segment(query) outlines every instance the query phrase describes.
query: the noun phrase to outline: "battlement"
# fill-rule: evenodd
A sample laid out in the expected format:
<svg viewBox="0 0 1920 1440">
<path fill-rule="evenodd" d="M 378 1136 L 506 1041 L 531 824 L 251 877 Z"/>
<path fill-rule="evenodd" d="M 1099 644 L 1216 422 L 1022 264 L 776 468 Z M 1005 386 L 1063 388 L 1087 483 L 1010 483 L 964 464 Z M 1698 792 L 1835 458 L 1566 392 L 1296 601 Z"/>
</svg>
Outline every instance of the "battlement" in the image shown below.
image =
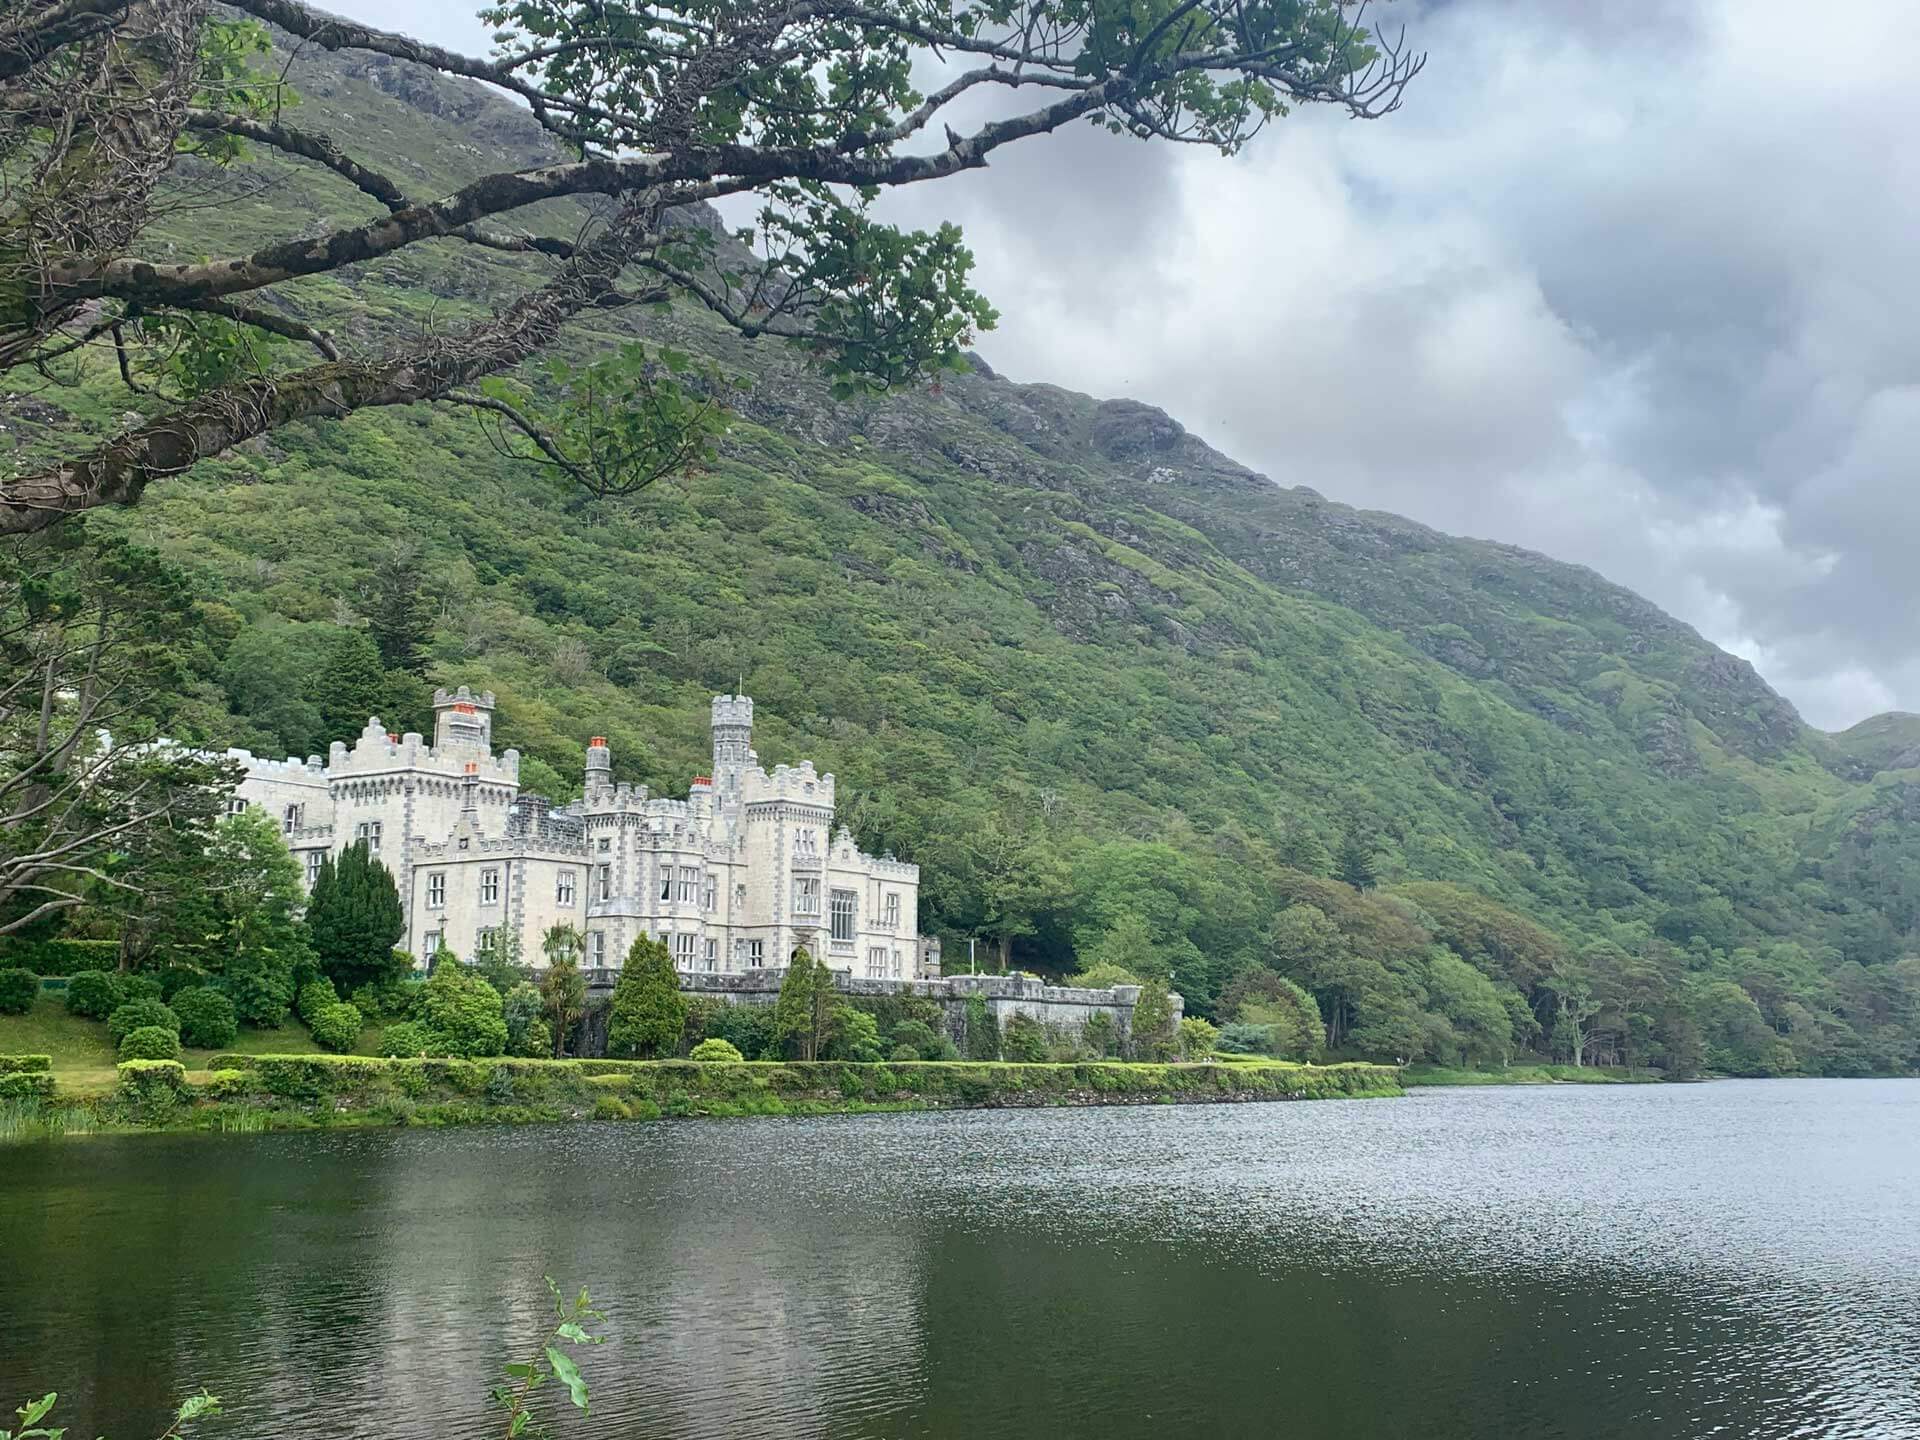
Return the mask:
<svg viewBox="0 0 1920 1440">
<path fill-rule="evenodd" d="M 711 728 L 735 727 L 751 729 L 753 721 L 753 700 L 745 695 L 722 694 L 711 698 Z"/>
<path fill-rule="evenodd" d="M 256 756 L 244 748 L 228 748 L 223 753 L 224 758 L 236 761 L 245 767 L 248 778 L 293 783 L 324 785 L 326 780 L 326 768 L 318 754 L 303 759 L 291 755 L 283 760 L 274 760 Z"/>
<path fill-rule="evenodd" d="M 780 764 L 770 774 L 760 766 L 753 766 L 744 771 L 741 791 L 742 799 L 749 804 L 778 800 L 789 800 L 829 807 L 833 806 L 835 780 L 832 773 L 818 774 L 811 760 L 794 765 Z"/>
<path fill-rule="evenodd" d="M 444 746 L 428 745 L 417 731 L 398 736 L 386 731 L 377 716 L 371 717 L 351 748 L 338 740 L 330 747 L 327 769 L 332 778 L 363 776 L 398 770 L 417 770 L 447 777 L 462 777 L 471 772 L 487 783 L 518 786 L 520 753 L 511 748 L 496 756 L 485 749 L 459 740 Z"/>
<path fill-rule="evenodd" d="M 474 693 L 464 684 L 452 692 L 440 687 L 436 689 L 433 702 L 436 710 L 445 707 L 470 706 L 477 710 L 492 711 L 495 707 L 495 695 L 491 692 Z"/>
</svg>

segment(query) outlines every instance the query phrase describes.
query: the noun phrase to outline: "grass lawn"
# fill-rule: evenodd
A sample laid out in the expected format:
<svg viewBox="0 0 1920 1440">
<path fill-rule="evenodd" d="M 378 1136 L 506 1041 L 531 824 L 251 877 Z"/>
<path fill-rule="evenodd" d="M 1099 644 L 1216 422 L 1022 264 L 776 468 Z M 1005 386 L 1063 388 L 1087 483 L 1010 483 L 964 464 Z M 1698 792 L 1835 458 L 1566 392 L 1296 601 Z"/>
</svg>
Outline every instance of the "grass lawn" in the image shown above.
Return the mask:
<svg viewBox="0 0 1920 1440">
<path fill-rule="evenodd" d="M 59 1092 L 74 1095 L 103 1094 L 115 1088 L 117 1055 L 105 1023 L 70 1015 L 62 998 L 44 993 L 26 1016 L 0 1015 L 0 1054 L 49 1054 Z M 323 1052 L 297 1018 L 290 1016 L 285 1026 L 277 1030 L 241 1029 L 232 1045 L 221 1048 L 224 1053 L 310 1054 Z M 214 1050 L 183 1047 L 180 1059 L 189 1071 L 204 1071 Z M 364 1031 L 354 1053 L 374 1054 L 379 1031 L 371 1028 Z"/>
<path fill-rule="evenodd" d="M 1468 1070 L 1426 1065 L 1411 1065 L 1402 1072 L 1402 1084 L 1408 1088 L 1441 1086 L 1578 1084 L 1658 1083 L 1662 1077 L 1652 1071 L 1588 1066 L 1553 1065 L 1515 1065 L 1502 1070 Z"/>
</svg>

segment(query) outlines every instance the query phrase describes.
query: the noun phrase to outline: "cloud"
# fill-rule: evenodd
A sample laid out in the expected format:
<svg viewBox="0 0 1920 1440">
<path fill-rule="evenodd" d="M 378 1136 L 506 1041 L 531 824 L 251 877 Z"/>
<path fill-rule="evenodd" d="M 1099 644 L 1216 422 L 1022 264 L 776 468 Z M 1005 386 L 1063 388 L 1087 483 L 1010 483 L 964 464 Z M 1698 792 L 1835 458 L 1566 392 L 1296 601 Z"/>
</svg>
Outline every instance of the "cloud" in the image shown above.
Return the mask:
<svg viewBox="0 0 1920 1440">
<path fill-rule="evenodd" d="M 1002 151 L 987 169 L 888 198 L 901 221 L 963 223 L 1004 323 L 980 348 L 1004 374 L 1157 403 L 1222 449 L 1284 482 L 1586 564 L 1648 596 L 1755 663 L 1816 724 L 1840 727 L 1888 705 L 1920 710 L 1920 566 L 1908 560 L 1920 519 L 1920 283 L 1908 254 L 1920 220 L 1920 93 L 1906 72 L 1920 44 L 1920 7 L 1903 0 L 1858 0 L 1839 21 L 1811 15 L 1803 0 L 1640 0 L 1628 7 L 1569 0 L 1403 0 L 1373 13 L 1404 23 L 1431 60 L 1398 115 L 1368 124 L 1302 109 L 1232 160 L 1077 128 Z M 402 0 L 375 18 L 478 50 L 485 33 L 458 5 Z"/>
</svg>

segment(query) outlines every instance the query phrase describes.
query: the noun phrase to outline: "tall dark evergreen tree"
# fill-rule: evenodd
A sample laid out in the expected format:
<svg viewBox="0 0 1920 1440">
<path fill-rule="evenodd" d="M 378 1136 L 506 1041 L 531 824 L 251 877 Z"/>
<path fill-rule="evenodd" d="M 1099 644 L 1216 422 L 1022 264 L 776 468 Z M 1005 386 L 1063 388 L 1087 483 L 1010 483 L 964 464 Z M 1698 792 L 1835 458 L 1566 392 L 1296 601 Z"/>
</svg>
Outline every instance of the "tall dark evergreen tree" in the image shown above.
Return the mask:
<svg viewBox="0 0 1920 1440">
<path fill-rule="evenodd" d="M 612 997 L 608 1030 L 608 1051 L 613 1056 L 652 1058 L 672 1055 L 679 1042 L 687 1010 L 671 955 L 665 944 L 642 935 L 631 946 Z"/>
<path fill-rule="evenodd" d="M 363 590 L 369 632 L 385 665 L 391 669 L 417 673 L 421 664 L 421 650 L 431 633 L 432 607 L 422 587 L 419 548 L 405 542 L 389 549 L 376 564 L 370 583 Z"/>
<path fill-rule="evenodd" d="M 394 976 L 400 967 L 393 953 L 405 930 L 399 898 L 392 877 L 382 863 L 370 856 L 365 841 L 350 845 L 338 858 L 321 864 L 309 899 L 307 920 L 312 946 L 321 968 L 343 997 L 360 986 Z"/>
<path fill-rule="evenodd" d="M 380 713 L 385 707 L 391 691 L 378 646 L 368 633 L 356 630 L 343 633 L 332 645 L 322 672 L 316 698 L 328 738 L 352 740 L 367 723 L 369 717 Z"/>
<path fill-rule="evenodd" d="M 1364 891 L 1374 888 L 1379 880 L 1374 862 L 1372 848 L 1357 836 L 1349 833 L 1342 841 L 1337 862 L 1337 875 L 1340 880 L 1358 890 Z"/>
</svg>

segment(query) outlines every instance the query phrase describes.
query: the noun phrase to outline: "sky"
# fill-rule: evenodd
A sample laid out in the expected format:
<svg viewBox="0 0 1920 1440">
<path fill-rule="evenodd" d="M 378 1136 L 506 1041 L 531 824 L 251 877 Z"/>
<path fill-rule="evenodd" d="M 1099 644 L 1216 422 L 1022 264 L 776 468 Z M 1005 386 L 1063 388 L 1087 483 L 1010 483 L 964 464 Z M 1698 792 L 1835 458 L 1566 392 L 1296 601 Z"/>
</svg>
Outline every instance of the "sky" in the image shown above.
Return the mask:
<svg viewBox="0 0 1920 1440">
<path fill-rule="evenodd" d="M 896 193 L 887 210 L 900 223 L 959 222 L 978 256 L 977 280 L 1004 318 L 977 348 L 1002 375 L 1157 404 L 1217 448 L 1285 484 L 1584 564 L 1646 596 L 1754 665 L 1811 723 L 1834 730 L 1884 710 L 1920 707 L 1920 266 L 1920 84 L 1920 4 L 1862 0 L 1828 14 L 1794 0 L 1395 0 L 1372 9 L 1430 57 L 1398 113 L 1369 123 L 1301 109 L 1232 158 L 1077 128 L 1001 150 L 986 170 Z M 465 0 L 334 0 L 331 8 L 479 54 L 487 41 Z"/>
</svg>

